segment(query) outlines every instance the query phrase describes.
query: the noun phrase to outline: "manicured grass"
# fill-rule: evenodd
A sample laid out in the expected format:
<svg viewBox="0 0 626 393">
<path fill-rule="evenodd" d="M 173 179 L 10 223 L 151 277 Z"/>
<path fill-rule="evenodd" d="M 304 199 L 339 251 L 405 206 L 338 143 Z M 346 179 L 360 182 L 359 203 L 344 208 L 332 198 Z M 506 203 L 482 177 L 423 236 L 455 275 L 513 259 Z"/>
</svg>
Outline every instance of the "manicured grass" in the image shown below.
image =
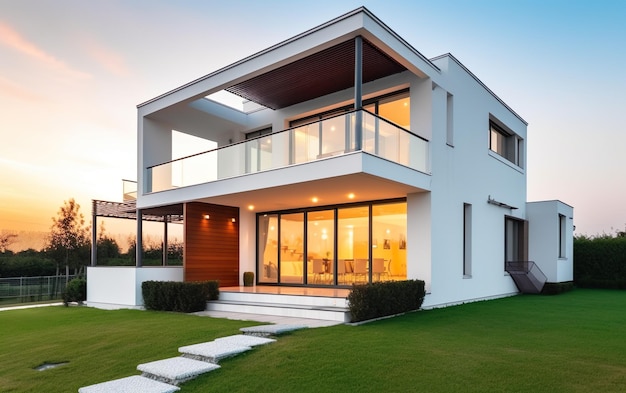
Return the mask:
<svg viewBox="0 0 626 393">
<path fill-rule="evenodd" d="M 258 323 L 226 320 L 172 313 L 130 310 L 106 311 L 83 307 L 68 307 L 59 306 L 0 312 L 0 392 L 76 392 L 80 387 L 137 374 L 136 368 L 138 364 L 180 355 L 176 349 L 181 346 L 207 341 L 223 336 L 237 334 L 240 327 L 251 326 Z M 66 365 L 43 371 L 32 370 L 43 363 L 52 363 L 70 362 Z"/>
<path fill-rule="evenodd" d="M 223 368 L 186 384 L 184 392 L 296 392 L 595 392 L 624 391 L 626 387 L 626 291 L 577 290 L 558 296 L 522 296 L 415 313 L 360 326 L 343 326 L 294 332 L 268 347 L 222 362 Z"/>
<path fill-rule="evenodd" d="M 578 290 L 556 296 L 522 296 L 415 313 L 359 326 L 339 326 L 298 331 L 280 338 L 277 342 L 221 362 L 222 368 L 183 385 L 183 392 L 440 392 L 622 392 L 626 386 L 626 291 Z M 54 308 L 0 312 L 0 391 L 76 391 L 78 387 L 135 374 L 138 363 L 177 355 L 176 347 L 235 333 L 239 327 L 253 325 L 249 322 L 220 320 L 167 313 L 128 311 L 103 311 L 85 308 Z M 31 369 L 44 361 L 71 361 L 68 365 L 39 373 Z"/>
</svg>

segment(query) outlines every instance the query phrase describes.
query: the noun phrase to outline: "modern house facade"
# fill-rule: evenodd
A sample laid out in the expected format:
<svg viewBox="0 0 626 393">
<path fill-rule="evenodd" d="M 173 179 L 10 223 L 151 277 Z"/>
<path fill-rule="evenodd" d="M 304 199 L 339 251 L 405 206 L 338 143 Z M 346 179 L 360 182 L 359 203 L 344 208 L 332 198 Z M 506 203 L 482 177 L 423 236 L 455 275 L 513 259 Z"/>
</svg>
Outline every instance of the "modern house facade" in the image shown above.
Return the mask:
<svg viewBox="0 0 626 393">
<path fill-rule="evenodd" d="M 352 284 L 390 280 L 419 279 L 426 281 L 426 307 L 518 294 L 518 287 L 504 268 L 507 261 L 535 261 L 551 283 L 573 280 L 573 208 L 559 201 L 527 203 L 527 122 L 449 53 L 428 60 L 364 7 L 360 8 L 137 106 L 138 110 L 137 200 L 126 206 L 137 218 L 151 217 L 166 224 L 175 216 L 184 226 L 184 262 L 182 267 L 142 268 L 140 252 L 135 269 L 98 267 L 95 259 L 88 271 L 88 304 L 141 306 L 140 285 L 144 276 L 187 281 L 218 279 L 221 286 L 241 286 L 244 271 L 254 272 L 256 286 L 349 288 Z M 198 141 L 196 154 L 176 159 L 172 150 L 180 133 Z M 239 96 L 243 106 L 237 110 L 212 98 L 223 91 Z M 112 281 L 127 275 L 126 295 L 109 295 Z M 141 245 L 142 219 L 138 219 L 138 250 Z"/>
</svg>

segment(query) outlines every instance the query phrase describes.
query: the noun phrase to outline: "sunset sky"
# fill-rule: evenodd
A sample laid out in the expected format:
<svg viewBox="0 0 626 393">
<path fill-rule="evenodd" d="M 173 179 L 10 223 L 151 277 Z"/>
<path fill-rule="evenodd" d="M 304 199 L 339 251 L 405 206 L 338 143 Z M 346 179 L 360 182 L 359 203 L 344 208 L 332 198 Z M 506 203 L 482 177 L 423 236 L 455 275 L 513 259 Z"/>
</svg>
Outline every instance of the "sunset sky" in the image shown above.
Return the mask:
<svg viewBox="0 0 626 393">
<path fill-rule="evenodd" d="M 312 1 L 167 1 L 0 0 L 0 231 L 49 231 L 51 219 L 66 199 L 75 198 L 88 218 L 91 199 L 122 200 L 122 179 L 136 179 L 136 105 L 363 5 L 428 58 L 450 52 L 528 122 L 528 200 L 559 199 L 575 207 L 576 234 L 613 233 L 626 227 L 626 119 L 626 1 L 520 1 L 431 1 L 363 1 L 324 0 Z"/>
</svg>

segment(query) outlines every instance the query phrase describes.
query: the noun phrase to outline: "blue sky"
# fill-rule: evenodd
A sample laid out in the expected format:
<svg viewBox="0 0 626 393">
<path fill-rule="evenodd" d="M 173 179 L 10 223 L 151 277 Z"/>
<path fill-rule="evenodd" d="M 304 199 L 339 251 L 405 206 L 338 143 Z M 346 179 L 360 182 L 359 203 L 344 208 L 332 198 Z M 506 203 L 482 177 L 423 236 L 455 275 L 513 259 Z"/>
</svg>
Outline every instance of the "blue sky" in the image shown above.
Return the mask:
<svg viewBox="0 0 626 393">
<path fill-rule="evenodd" d="M 449 52 L 455 56 L 528 122 L 528 200 L 559 199 L 575 207 L 576 233 L 594 234 L 624 229 L 626 225 L 626 178 L 623 150 L 626 143 L 623 115 L 626 104 L 626 1 L 337 1 L 156 1 L 0 0 L 0 230 L 20 230 L 47 231 L 59 205 L 74 196 L 88 216 L 91 199 L 120 200 L 122 178 L 136 179 L 136 105 L 358 7 L 363 5 L 428 58 Z"/>
</svg>

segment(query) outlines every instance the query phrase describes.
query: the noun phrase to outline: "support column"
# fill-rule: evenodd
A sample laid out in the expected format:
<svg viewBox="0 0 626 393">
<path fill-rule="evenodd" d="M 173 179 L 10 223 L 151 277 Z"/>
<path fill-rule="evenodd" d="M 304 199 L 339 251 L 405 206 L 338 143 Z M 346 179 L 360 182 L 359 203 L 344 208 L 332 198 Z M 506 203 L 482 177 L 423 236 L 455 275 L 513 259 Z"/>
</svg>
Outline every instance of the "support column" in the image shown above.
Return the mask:
<svg viewBox="0 0 626 393">
<path fill-rule="evenodd" d="M 96 201 L 92 201 L 92 228 L 91 251 L 91 261 L 90 266 L 94 267 L 97 263 L 97 212 Z"/>
<path fill-rule="evenodd" d="M 355 95 L 354 100 L 354 109 L 356 110 L 355 117 L 355 150 L 362 150 L 362 119 L 363 115 L 361 110 L 362 108 L 362 64 L 363 60 L 362 51 L 362 37 L 358 35 L 355 39 L 355 79 L 354 84 L 355 86 L 354 91 Z"/>
<path fill-rule="evenodd" d="M 162 264 L 163 266 L 167 266 L 168 262 L 168 227 L 169 215 L 165 215 L 164 218 L 164 228 L 163 241 L 162 260 Z"/>
<path fill-rule="evenodd" d="M 143 250 L 142 239 L 143 235 L 142 226 L 142 209 L 137 209 L 137 224 L 136 247 L 136 267 L 142 267 L 142 258 Z"/>
</svg>

